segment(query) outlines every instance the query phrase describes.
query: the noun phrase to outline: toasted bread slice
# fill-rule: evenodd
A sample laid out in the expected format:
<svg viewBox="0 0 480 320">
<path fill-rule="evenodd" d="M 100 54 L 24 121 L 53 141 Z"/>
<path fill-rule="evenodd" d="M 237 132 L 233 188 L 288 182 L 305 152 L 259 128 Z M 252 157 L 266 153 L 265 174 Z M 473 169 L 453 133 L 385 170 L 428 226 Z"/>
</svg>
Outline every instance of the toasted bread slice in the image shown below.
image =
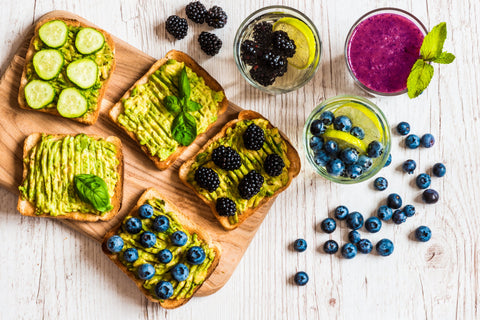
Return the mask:
<svg viewBox="0 0 480 320">
<path fill-rule="evenodd" d="M 260 119 L 259 118 L 267 120 L 257 112 L 247 110 L 239 113 L 238 118 L 229 122 L 223 127 L 221 131 L 212 138 L 191 158 L 183 163 L 179 170 L 179 175 L 180 179 L 185 185 L 189 187 L 208 205 L 209 205 L 213 213 L 223 227 L 227 230 L 232 230 L 236 228 L 246 219 L 268 202 L 274 199 L 281 192 L 289 186 L 293 178 L 299 174 L 301 168 L 301 164 L 299 156 L 297 152 L 287 137 L 281 132 L 280 133 L 287 146 L 286 155 L 290 162 L 290 166 L 288 169 L 288 182 L 283 187 L 279 189 L 270 197 L 264 197 L 256 207 L 245 210 L 238 217 L 238 223 L 230 224 L 228 218 L 217 214 L 216 207 L 216 203 L 207 199 L 191 184 L 187 180 L 187 176 L 193 163 L 196 161 L 197 155 L 203 152 L 208 148 L 210 144 L 225 136 L 227 129 L 235 126 L 237 122 L 244 120 Z M 269 122 L 268 128 L 274 128 Z"/>
<path fill-rule="evenodd" d="M 211 241 L 209 234 L 197 226 L 184 214 L 179 211 L 175 205 L 167 200 L 160 192 L 153 188 L 149 188 L 141 195 L 134 208 L 130 211 L 128 216 L 138 216 L 137 212 L 140 206 L 150 199 L 160 199 L 165 201 L 165 205 L 167 210 L 175 213 L 176 217 L 184 228 L 191 234 L 197 234 L 199 238 L 206 242 L 215 252 L 215 257 L 207 272 L 207 274 L 202 284 L 205 282 L 214 271 L 219 262 L 221 254 L 221 250 L 219 246 Z M 110 230 L 105 236 L 102 243 L 102 250 L 128 277 L 134 281 L 137 286 L 150 301 L 159 303 L 162 308 L 171 309 L 179 307 L 188 302 L 195 293 L 201 286 L 201 285 L 198 286 L 190 298 L 160 300 L 151 294 L 148 290 L 143 287 L 143 280 L 138 279 L 133 272 L 129 271 L 125 265 L 119 260 L 118 254 L 113 254 L 106 248 L 106 243 L 109 238 L 117 233 L 122 224 L 123 220 L 119 224 Z"/>
<path fill-rule="evenodd" d="M 224 90 L 219 83 L 189 56 L 181 51 L 172 50 L 167 53 L 165 57 L 155 62 L 145 75 L 144 75 L 137 81 L 133 85 L 111 109 L 109 113 L 111 119 L 130 136 L 133 140 L 137 142 L 146 155 L 152 160 L 157 168 L 161 170 L 165 170 L 176 161 L 176 160 L 189 146 L 179 146 L 169 157 L 162 161 L 156 156 L 152 156 L 145 145 L 141 145 L 134 133 L 129 131 L 118 123 L 118 116 L 124 112 L 123 100 L 129 98 L 133 89 L 138 85 L 145 84 L 148 80 L 150 76 L 170 59 L 182 62 L 198 75 L 204 79 L 206 85 L 215 91 L 222 91 L 224 94 L 224 99 L 219 104 L 219 110 L 217 116 L 225 112 L 228 106 L 228 102 Z M 208 126 L 204 133 L 208 131 L 215 123 L 214 122 Z M 199 134 L 195 140 L 197 140 L 200 135 Z M 190 144 L 193 145 L 195 141 Z"/>
<path fill-rule="evenodd" d="M 17 209 L 23 216 L 46 217 L 58 219 L 68 219 L 80 221 L 87 221 L 92 222 L 101 220 L 102 221 L 106 221 L 112 219 L 117 214 L 121 207 L 123 196 L 123 174 L 124 170 L 122 146 L 121 140 L 114 136 L 108 136 L 105 140 L 114 144 L 117 149 L 116 157 L 119 163 L 117 167 L 117 171 L 119 178 L 116 184 L 114 195 L 110 198 L 110 202 L 113 207 L 112 209 L 101 216 L 100 215 L 80 212 L 70 212 L 63 215 L 53 216 L 47 213 L 43 214 L 35 214 L 36 209 L 35 204 L 26 199 L 23 199 L 21 195 L 18 197 Z M 23 159 L 26 159 L 29 155 L 30 150 L 38 143 L 42 136 L 42 133 L 33 133 L 25 139 L 23 151 Z M 22 184 L 28 173 L 27 163 L 23 160 L 23 175 Z M 61 138 L 68 135 L 65 134 L 55 134 L 55 138 Z M 88 135 L 97 140 L 101 139 L 102 137 L 94 135 Z"/>
<path fill-rule="evenodd" d="M 114 55 L 111 67 L 109 71 L 108 77 L 104 82 L 102 86 L 99 90 L 97 105 L 96 109 L 92 112 L 88 112 L 82 116 L 77 118 L 72 118 L 72 120 L 89 125 L 95 124 L 99 114 L 104 94 L 115 68 L 115 45 L 111 36 L 105 31 L 88 24 L 79 21 L 74 19 L 64 18 L 48 18 L 38 22 L 35 27 L 34 31 L 34 35 L 30 41 L 30 44 L 25 58 L 25 62 L 21 78 L 18 96 L 18 102 L 21 109 L 33 110 L 52 114 L 61 117 L 56 108 L 49 108 L 33 109 L 29 107 L 26 101 L 24 89 L 28 82 L 26 75 L 28 62 L 32 61 L 33 57 L 36 52 L 34 48 L 34 41 L 38 36 L 38 31 L 41 26 L 46 23 L 53 20 L 60 20 L 65 22 L 67 26 L 80 27 L 88 27 L 93 28 L 102 33 L 105 39 L 105 43 L 110 47 Z"/>
</svg>

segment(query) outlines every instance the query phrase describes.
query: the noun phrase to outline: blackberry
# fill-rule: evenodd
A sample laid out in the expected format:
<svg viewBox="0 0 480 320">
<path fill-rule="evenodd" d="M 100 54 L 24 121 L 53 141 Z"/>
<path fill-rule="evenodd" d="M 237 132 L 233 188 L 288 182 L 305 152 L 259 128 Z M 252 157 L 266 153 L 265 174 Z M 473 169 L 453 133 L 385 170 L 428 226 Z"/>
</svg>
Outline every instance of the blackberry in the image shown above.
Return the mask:
<svg viewBox="0 0 480 320">
<path fill-rule="evenodd" d="M 208 10 L 206 14 L 205 20 L 210 27 L 217 28 L 223 28 L 227 22 L 227 16 L 223 9 L 218 6 L 214 6 Z"/>
<path fill-rule="evenodd" d="M 230 199 L 225 197 L 222 197 L 217 199 L 216 205 L 216 209 L 217 213 L 221 216 L 234 216 L 236 212 L 236 205 L 234 201 Z"/>
<path fill-rule="evenodd" d="M 238 188 L 241 197 L 248 200 L 260 192 L 262 186 L 264 181 L 264 179 L 262 175 L 254 170 L 251 170 L 248 174 L 244 176 L 243 180 L 239 183 Z"/>
<path fill-rule="evenodd" d="M 196 2 L 191 2 L 186 6 L 185 11 L 188 18 L 196 23 L 201 24 L 203 24 L 205 20 L 205 17 L 207 13 L 206 7 L 201 3 L 198 1 L 194 1 Z"/>
<path fill-rule="evenodd" d="M 262 129 L 258 126 L 257 125 L 252 123 L 248 126 L 243 135 L 243 139 L 245 148 L 249 150 L 253 150 L 257 151 L 261 149 L 265 140 L 265 135 L 263 129 Z"/>
<path fill-rule="evenodd" d="M 204 167 L 200 167 L 196 170 L 194 178 L 200 187 L 205 189 L 209 192 L 213 192 L 214 191 L 219 187 L 220 181 L 217 173 L 212 169 Z"/>
<path fill-rule="evenodd" d="M 274 177 L 279 176 L 282 172 L 282 171 L 285 166 L 285 164 L 283 160 L 279 155 L 275 154 L 269 154 L 266 158 L 264 164 L 264 169 L 266 173 L 270 176 Z"/>
<path fill-rule="evenodd" d="M 260 52 L 259 47 L 258 45 L 251 40 L 245 40 L 241 45 L 241 59 L 248 65 L 254 66 L 253 65 L 257 64 L 258 60 L 258 56 Z"/>
<path fill-rule="evenodd" d="M 174 38 L 179 40 L 184 38 L 187 34 L 188 28 L 187 20 L 185 18 L 181 18 L 175 15 L 171 15 L 173 16 L 168 17 L 166 23 L 166 28 L 167 32 L 171 34 Z"/>
<path fill-rule="evenodd" d="M 213 56 L 217 54 L 221 48 L 222 46 L 222 41 L 214 34 L 207 32 L 201 32 L 201 33 L 198 38 L 198 41 L 202 50 L 208 55 Z"/>
<path fill-rule="evenodd" d="M 278 70 L 282 69 L 283 67 L 287 65 L 287 59 L 271 51 L 265 53 L 262 57 L 262 61 L 265 65 L 270 67 L 271 69 Z"/>
<path fill-rule="evenodd" d="M 293 40 L 290 39 L 285 31 L 275 31 L 272 35 L 272 43 L 274 50 L 278 52 L 281 55 L 287 57 L 293 57 L 296 51 L 296 46 Z"/>
<path fill-rule="evenodd" d="M 222 169 L 229 171 L 238 169 L 241 165 L 241 159 L 238 153 L 232 148 L 221 145 L 212 151 L 212 160 L 216 165 Z"/>
<path fill-rule="evenodd" d="M 259 23 L 254 26 L 253 37 L 255 42 L 262 46 L 267 47 L 270 45 L 272 37 L 273 31 L 272 33 L 273 26 L 271 23 L 267 22 L 263 22 Z"/>
<path fill-rule="evenodd" d="M 252 79 L 261 85 L 266 87 L 273 84 L 275 82 L 275 78 L 271 72 L 265 68 L 264 67 L 254 66 L 255 67 L 251 68 L 249 72 Z"/>
</svg>

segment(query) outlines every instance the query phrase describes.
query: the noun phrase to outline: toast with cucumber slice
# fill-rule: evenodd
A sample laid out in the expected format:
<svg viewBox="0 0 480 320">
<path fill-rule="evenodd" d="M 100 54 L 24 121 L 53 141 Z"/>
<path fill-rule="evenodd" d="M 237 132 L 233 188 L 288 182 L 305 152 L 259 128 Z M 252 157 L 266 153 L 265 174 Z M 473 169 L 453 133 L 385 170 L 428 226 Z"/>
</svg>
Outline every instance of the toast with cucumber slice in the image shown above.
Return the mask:
<svg viewBox="0 0 480 320">
<path fill-rule="evenodd" d="M 110 35 L 102 30 L 73 19 L 57 18 L 48 18 L 37 23 L 27 52 L 18 95 L 18 103 L 21 108 L 48 113 L 66 118 L 89 125 L 94 124 L 98 117 L 103 97 L 112 73 L 115 67 L 115 45 Z"/>
</svg>

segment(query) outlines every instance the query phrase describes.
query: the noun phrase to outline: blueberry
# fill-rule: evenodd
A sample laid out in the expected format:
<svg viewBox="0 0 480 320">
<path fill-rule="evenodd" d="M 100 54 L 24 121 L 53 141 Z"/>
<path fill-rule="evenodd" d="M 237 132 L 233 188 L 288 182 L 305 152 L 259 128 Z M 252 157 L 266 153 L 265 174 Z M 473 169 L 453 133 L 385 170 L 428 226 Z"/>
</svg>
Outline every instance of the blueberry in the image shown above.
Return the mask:
<svg viewBox="0 0 480 320">
<path fill-rule="evenodd" d="M 409 204 L 407 205 L 401 210 L 405 213 L 406 217 L 413 217 L 411 216 L 415 215 L 416 211 L 414 206 Z"/>
<path fill-rule="evenodd" d="M 429 133 L 427 133 L 422 136 L 420 141 L 422 146 L 426 148 L 428 148 L 432 147 L 435 143 L 435 139 L 433 135 Z"/>
<path fill-rule="evenodd" d="M 400 122 L 397 126 L 397 132 L 401 135 L 407 135 L 410 131 L 410 127 L 409 123 L 405 122 Z"/>
<path fill-rule="evenodd" d="M 347 215 L 346 220 L 347 227 L 353 230 L 355 230 L 359 229 L 363 226 L 364 220 L 363 215 L 358 212 L 352 212 Z"/>
<path fill-rule="evenodd" d="M 332 233 L 336 228 L 336 223 L 334 219 L 330 218 L 325 218 L 321 223 L 321 229 L 326 233 Z"/>
<path fill-rule="evenodd" d="M 360 253 L 367 254 L 371 252 L 373 248 L 373 246 L 370 240 L 366 239 L 362 239 L 356 244 L 357 248 Z"/>
<path fill-rule="evenodd" d="M 141 220 L 135 217 L 133 217 L 126 220 L 125 225 L 125 231 L 131 234 L 135 234 L 139 233 L 142 229 L 142 224 Z"/>
<path fill-rule="evenodd" d="M 329 155 L 324 151 L 320 151 L 314 154 L 314 161 L 317 165 L 322 166 L 326 166 L 326 165 L 331 159 Z"/>
<path fill-rule="evenodd" d="M 124 245 L 124 241 L 123 240 L 120 236 L 116 235 L 114 235 L 108 239 L 106 245 L 107 249 L 112 253 L 117 253 L 121 251 Z"/>
<path fill-rule="evenodd" d="M 300 271 L 296 273 L 294 277 L 294 281 L 297 285 L 302 286 L 306 285 L 309 280 L 308 274 L 306 272 Z"/>
<path fill-rule="evenodd" d="M 187 266 L 181 263 L 179 263 L 175 265 L 170 271 L 171 274 L 173 279 L 179 282 L 185 281 L 188 277 L 189 273 L 189 270 Z"/>
<path fill-rule="evenodd" d="M 317 119 L 311 122 L 310 129 L 311 134 L 315 136 L 319 136 L 325 133 L 326 127 L 322 121 L 318 119 Z"/>
<path fill-rule="evenodd" d="M 377 190 L 382 191 L 388 188 L 388 182 L 386 178 L 382 177 L 377 177 L 374 181 L 374 188 Z"/>
<path fill-rule="evenodd" d="M 417 240 L 422 242 L 426 242 L 430 240 L 432 234 L 430 228 L 426 226 L 419 226 L 415 231 L 415 236 Z"/>
<path fill-rule="evenodd" d="M 420 143 L 420 139 L 417 135 L 411 134 L 406 137 L 405 142 L 406 147 L 410 149 L 415 149 L 419 147 Z"/>
<path fill-rule="evenodd" d="M 360 165 L 356 164 L 352 164 L 352 165 L 347 166 L 346 170 L 346 174 L 349 178 L 353 179 L 357 179 L 358 178 L 362 175 L 363 171 L 362 167 Z"/>
<path fill-rule="evenodd" d="M 436 163 L 433 167 L 432 171 L 434 176 L 439 177 L 443 177 L 446 173 L 446 168 L 444 164 L 440 163 Z"/>
<path fill-rule="evenodd" d="M 334 176 L 338 176 L 342 174 L 344 172 L 345 168 L 345 166 L 343 162 L 339 159 L 333 159 L 328 162 L 326 166 L 326 169 L 328 173 Z"/>
<path fill-rule="evenodd" d="M 146 263 L 139 266 L 138 265 L 137 272 L 138 278 L 140 278 L 142 280 L 148 280 L 152 278 L 155 274 L 155 269 L 152 264 Z"/>
<path fill-rule="evenodd" d="M 145 232 L 143 232 L 140 236 L 140 242 L 143 247 L 148 248 L 153 247 L 156 243 L 156 236 L 154 233 L 147 231 Z"/>
<path fill-rule="evenodd" d="M 406 222 L 407 218 L 406 214 L 401 210 L 398 209 L 394 211 L 392 217 L 392 221 L 396 224 L 401 224 L 405 222 Z"/>
<path fill-rule="evenodd" d="M 143 204 L 145 205 L 140 206 L 138 210 L 138 213 L 141 219 L 147 219 L 151 217 L 152 217 L 154 211 L 152 206 L 148 204 Z"/>
<path fill-rule="evenodd" d="M 372 158 L 376 158 L 380 157 L 383 153 L 383 145 L 378 141 L 371 141 L 367 148 L 367 155 Z"/>
<path fill-rule="evenodd" d="M 309 145 L 310 145 L 310 147 L 315 153 L 320 151 L 323 147 L 323 145 L 324 143 L 322 138 L 317 136 L 312 136 L 314 137 L 311 137 Z"/>
<path fill-rule="evenodd" d="M 127 262 L 132 263 L 130 262 L 135 262 L 138 258 L 139 257 L 138 252 L 136 248 L 127 248 L 123 253 L 123 259 Z"/>
<path fill-rule="evenodd" d="M 381 230 L 382 223 L 379 218 L 375 217 L 369 217 L 365 222 L 365 226 L 366 230 L 372 233 L 376 233 Z"/>
<path fill-rule="evenodd" d="M 421 189 L 425 189 L 429 187 L 431 183 L 431 178 L 428 174 L 424 173 L 422 173 L 416 177 L 416 183 L 417 187 Z"/>
<path fill-rule="evenodd" d="M 402 201 L 401 197 L 397 194 L 395 193 L 391 193 L 387 198 L 387 206 L 393 209 L 399 209 L 402 205 Z"/>
<path fill-rule="evenodd" d="M 307 244 L 306 240 L 300 238 L 300 239 L 295 240 L 293 246 L 295 251 L 300 252 L 304 252 L 307 248 Z"/>
<path fill-rule="evenodd" d="M 346 148 L 340 152 L 340 159 L 346 164 L 353 164 L 357 162 L 359 157 L 358 152 L 356 149 L 352 148 Z"/>
<path fill-rule="evenodd" d="M 365 172 L 373 165 L 373 163 L 372 159 L 365 155 L 360 155 L 358 159 L 357 164 L 361 166 L 364 173 Z"/>
<path fill-rule="evenodd" d="M 175 231 L 170 237 L 172 244 L 179 247 L 184 246 L 187 242 L 188 238 L 186 234 L 182 231 Z"/>
<path fill-rule="evenodd" d="M 424 191 L 422 195 L 422 200 L 428 204 L 433 204 L 439 201 L 439 195 L 437 191 L 433 189 L 428 189 Z"/>
<path fill-rule="evenodd" d="M 363 129 L 359 127 L 355 126 L 356 127 L 352 127 L 351 131 L 350 129 L 350 134 L 355 137 L 361 140 L 363 140 L 365 136 L 365 133 Z"/>
<path fill-rule="evenodd" d="M 350 132 L 350 131 L 352 127 L 352 123 L 350 119 L 346 116 L 341 116 L 334 119 L 333 123 L 335 130 L 343 131 L 346 132 Z"/>
<path fill-rule="evenodd" d="M 193 246 L 188 249 L 186 257 L 188 262 L 189 263 L 193 265 L 199 265 L 203 263 L 206 257 L 206 256 L 205 252 L 203 248 L 199 246 Z"/>
<path fill-rule="evenodd" d="M 384 167 L 388 167 L 391 163 L 392 161 L 392 156 L 390 153 L 384 166 Z"/>
<path fill-rule="evenodd" d="M 377 211 L 377 217 L 384 221 L 387 221 L 391 219 L 393 214 L 393 210 L 387 206 L 385 205 L 383 205 L 379 207 Z"/>
<path fill-rule="evenodd" d="M 172 260 L 173 256 L 170 250 L 168 249 L 164 249 L 160 251 L 159 251 L 157 255 L 157 259 L 158 258 L 160 263 L 162 263 L 166 264 L 170 262 Z"/>
<path fill-rule="evenodd" d="M 158 215 L 154 220 L 152 224 L 152 229 L 155 231 L 159 232 L 163 232 L 167 231 L 170 225 L 170 222 L 168 218 L 164 215 Z"/>
<path fill-rule="evenodd" d="M 388 256 L 392 254 L 394 250 L 394 246 L 392 242 L 388 239 L 381 239 L 376 245 L 376 249 L 379 255 L 384 256 Z"/>
<path fill-rule="evenodd" d="M 357 244 L 360 241 L 361 237 L 360 233 L 358 231 L 354 230 L 353 230 L 349 232 L 348 235 L 349 242 L 353 244 Z"/>
<path fill-rule="evenodd" d="M 409 174 L 413 174 L 413 173 L 416 168 L 416 162 L 414 160 L 410 159 L 404 162 L 402 166 L 403 171 Z"/>
<path fill-rule="evenodd" d="M 337 154 L 339 150 L 337 142 L 336 142 L 332 140 L 327 140 L 324 145 L 324 149 L 327 155 L 332 156 L 338 155 Z"/>
<path fill-rule="evenodd" d="M 328 126 L 332 124 L 335 118 L 334 115 L 331 111 L 325 111 L 320 115 L 320 119 L 324 124 L 324 125 Z"/>
<path fill-rule="evenodd" d="M 347 216 L 349 212 L 348 208 L 345 206 L 342 205 L 335 208 L 334 215 L 336 219 L 340 220 L 344 220 Z"/>
<path fill-rule="evenodd" d="M 357 253 L 357 249 L 355 245 L 351 243 L 346 243 L 346 244 L 342 246 L 341 251 L 342 256 L 347 259 L 351 259 L 355 257 Z"/>
<path fill-rule="evenodd" d="M 170 282 L 166 281 L 159 281 L 155 286 L 155 293 L 159 299 L 166 299 L 170 298 L 173 294 L 174 290 L 172 285 Z"/>
<path fill-rule="evenodd" d="M 328 254 L 333 254 L 337 252 L 338 250 L 338 244 L 336 241 L 332 240 L 329 240 L 325 242 L 323 248 L 324 252 Z"/>
</svg>

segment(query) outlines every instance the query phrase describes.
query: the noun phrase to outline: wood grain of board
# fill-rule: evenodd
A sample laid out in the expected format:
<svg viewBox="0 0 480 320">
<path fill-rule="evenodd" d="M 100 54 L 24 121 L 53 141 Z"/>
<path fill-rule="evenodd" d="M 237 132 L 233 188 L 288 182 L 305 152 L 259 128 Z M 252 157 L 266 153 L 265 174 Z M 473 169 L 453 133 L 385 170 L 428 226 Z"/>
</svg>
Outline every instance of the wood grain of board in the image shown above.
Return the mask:
<svg viewBox="0 0 480 320">
<path fill-rule="evenodd" d="M 0 185 L 16 193 L 21 182 L 22 162 L 20 151 L 25 137 L 34 132 L 61 133 L 85 133 L 106 136 L 114 135 L 121 138 L 124 146 L 124 161 L 125 165 L 123 205 L 117 217 L 105 222 L 93 222 L 60 221 L 70 227 L 81 232 L 97 241 L 101 241 L 108 230 L 117 225 L 135 204 L 142 192 L 149 187 L 154 187 L 161 191 L 169 200 L 177 204 L 180 210 L 209 234 L 222 247 L 222 254 L 219 264 L 214 272 L 195 294 L 200 296 L 212 294 L 218 290 L 228 281 L 276 197 L 273 197 L 234 231 L 226 231 L 222 228 L 206 205 L 189 189 L 178 178 L 178 168 L 186 160 L 196 153 L 207 140 L 220 130 L 223 125 L 236 117 L 241 108 L 230 102 L 227 111 L 220 116 L 216 124 L 189 147 L 170 168 L 164 171 L 159 171 L 134 142 L 109 120 L 107 113 L 110 108 L 139 77 L 144 74 L 156 60 L 114 36 L 116 48 L 115 56 L 117 65 L 102 103 L 99 119 L 96 125 L 87 126 L 58 117 L 33 111 L 20 109 L 16 101 L 18 92 L 18 88 L 28 42 L 32 35 L 30 30 L 24 43 L 17 52 L 0 81 L 0 113 L 4 115 L 0 120 L 0 134 L 3 138 L 0 143 L 0 152 L 3 156 L 0 165 Z M 53 11 L 45 15 L 41 19 L 53 17 L 73 18 L 91 25 L 87 20 L 66 11 Z"/>
</svg>

